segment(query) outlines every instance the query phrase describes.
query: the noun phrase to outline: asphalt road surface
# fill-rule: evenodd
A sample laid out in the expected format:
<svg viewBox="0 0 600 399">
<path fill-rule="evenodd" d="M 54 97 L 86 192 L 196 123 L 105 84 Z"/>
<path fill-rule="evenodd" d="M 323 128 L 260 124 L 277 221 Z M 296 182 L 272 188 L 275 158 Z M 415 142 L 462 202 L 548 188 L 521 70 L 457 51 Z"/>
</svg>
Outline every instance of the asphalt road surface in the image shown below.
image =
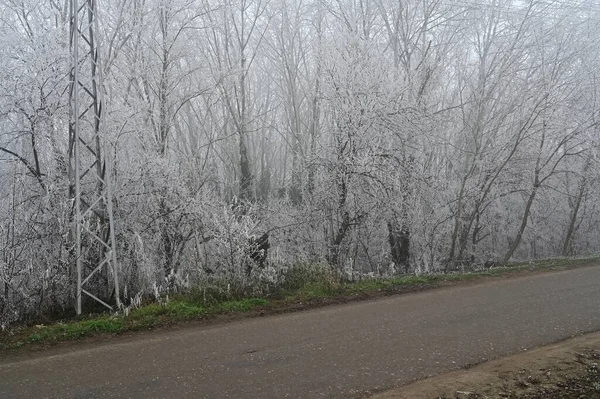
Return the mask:
<svg viewBox="0 0 600 399">
<path fill-rule="evenodd" d="M 546 344 L 581 333 L 600 330 L 600 266 L 562 272 L 507 279 L 324 308 L 292 314 L 252 319 L 212 326 L 184 328 L 119 339 L 106 343 L 75 345 L 0 361 L 0 398 L 104 398 L 343 398 L 364 396 L 370 391 L 397 386 L 419 378 Z"/>
</svg>

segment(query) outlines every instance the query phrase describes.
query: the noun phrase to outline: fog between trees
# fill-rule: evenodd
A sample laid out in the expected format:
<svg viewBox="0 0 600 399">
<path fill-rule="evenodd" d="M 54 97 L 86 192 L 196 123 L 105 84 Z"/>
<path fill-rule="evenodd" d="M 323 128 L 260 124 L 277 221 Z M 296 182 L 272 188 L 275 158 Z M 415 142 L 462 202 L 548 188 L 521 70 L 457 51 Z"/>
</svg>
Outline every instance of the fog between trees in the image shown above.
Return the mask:
<svg viewBox="0 0 600 399">
<path fill-rule="evenodd" d="M 598 165 L 600 64 L 600 6 L 596 1 L 414 0 L 101 0 L 98 38 L 104 79 L 104 136 L 110 156 L 119 275 L 125 302 L 136 293 L 163 295 L 204 284 L 228 284 L 232 291 L 259 293 L 281 283 L 292 268 L 307 264 L 331 268 L 343 278 L 469 269 L 498 262 L 595 253 L 600 246 Z M 72 199 L 69 195 L 69 97 L 70 69 L 68 0 L 4 0 L 0 6 L 0 324 L 47 312 L 70 308 L 73 304 Z"/>
</svg>

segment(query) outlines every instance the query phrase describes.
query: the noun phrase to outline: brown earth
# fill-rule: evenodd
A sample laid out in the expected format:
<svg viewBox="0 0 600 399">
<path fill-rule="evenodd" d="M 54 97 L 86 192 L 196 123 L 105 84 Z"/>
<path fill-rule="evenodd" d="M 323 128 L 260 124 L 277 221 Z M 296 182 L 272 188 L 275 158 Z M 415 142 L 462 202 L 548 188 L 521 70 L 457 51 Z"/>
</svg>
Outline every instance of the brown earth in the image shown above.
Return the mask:
<svg viewBox="0 0 600 399">
<path fill-rule="evenodd" d="M 477 365 L 467 369 L 447 373 L 415 382 L 411 384 L 372 396 L 371 399 L 403 399 L 436 398 L 451 399 L 515 398 L 534 399 L 600 398 L 600 373 L 598 366 L 600 355 L 600 333 L 592 333 L 539 348 Z"/>
</svg>

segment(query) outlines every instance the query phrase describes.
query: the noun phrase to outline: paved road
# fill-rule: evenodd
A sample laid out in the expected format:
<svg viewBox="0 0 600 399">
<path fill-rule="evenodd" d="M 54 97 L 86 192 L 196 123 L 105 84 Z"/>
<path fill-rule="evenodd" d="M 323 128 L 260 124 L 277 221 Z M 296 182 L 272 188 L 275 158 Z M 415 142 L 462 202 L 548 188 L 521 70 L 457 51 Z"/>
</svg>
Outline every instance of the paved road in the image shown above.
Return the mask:
<svg viewBox="0 0 600 399">
<path fill-rule="evenodd" d="M 563 272 L 488 282 L 326 308 L 293 314 L 255 319 L 207 327 L 198 327 L 151 334 L 96 345 L 54 350 L 49 352 L 0 362 L 0 398 L 94 398 L 99 397 L 142 398 L 345 398 L 364 395 L 366 391 L 396 386 L 418 378 L 549 343 L 576 334 L 600 329 L 600 266 Z"/>
</svg>

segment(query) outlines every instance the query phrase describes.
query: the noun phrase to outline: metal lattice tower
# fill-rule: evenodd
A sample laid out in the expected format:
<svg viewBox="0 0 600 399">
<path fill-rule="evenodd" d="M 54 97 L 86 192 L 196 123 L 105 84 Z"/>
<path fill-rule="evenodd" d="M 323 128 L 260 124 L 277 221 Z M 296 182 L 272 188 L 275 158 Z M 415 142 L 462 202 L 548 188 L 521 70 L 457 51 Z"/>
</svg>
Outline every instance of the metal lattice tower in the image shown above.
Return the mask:
<svg viewBox="0 0 600 399">
<path fill-rule="evenodd" d="M 106 158 L 110 154 L 103 139 L 104 121 L 102 71 L 98 41 L 98 9 L 97 0 L 70 0 L 70 39 L 71 61 L 69 148 L 69 170 L 70 184 L 69 195 L 73 202 L 73 224 L 71 237 L 74 245 L 75 267 L 71 274 L 77 278 L 76 299 L 76 312 L 81 315 L 83 294 L 113 310 L 111 303 L 113 297 L 116 305 L 120 306 L 118 274 L 111 192 L 111 162 Z"/>
</svg>

